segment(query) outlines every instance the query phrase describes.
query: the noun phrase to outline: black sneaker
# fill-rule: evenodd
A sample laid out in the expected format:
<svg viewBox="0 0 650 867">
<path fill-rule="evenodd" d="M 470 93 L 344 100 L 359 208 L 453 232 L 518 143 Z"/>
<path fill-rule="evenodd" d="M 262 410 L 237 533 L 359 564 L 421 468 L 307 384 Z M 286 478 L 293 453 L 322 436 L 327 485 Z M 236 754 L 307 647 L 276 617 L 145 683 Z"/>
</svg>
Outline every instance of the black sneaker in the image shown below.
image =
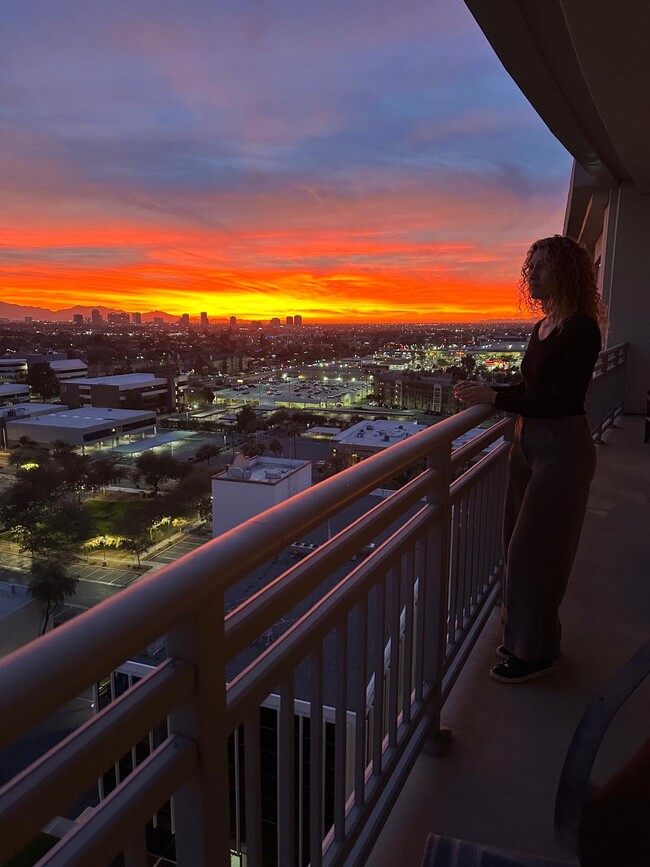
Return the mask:
<svg viewBox="0 0 650 867">
<path fill-rule="evenodd" d="M 554 667 L 553 660 L 546 659 L 533 663 L 526 662 L 514 656 L 510 656 L 508 659 L 492 668 L 490 674 L 493 679 L 505 683 L 521 683 L 544 675 L 551 672 Z"/>
<path fill-rule="evenodd" d="M 496 648 L 496 654 L 503 659 L 506 660 L 515 655 L 510 651 L 503 644 Z"/>
</svg>

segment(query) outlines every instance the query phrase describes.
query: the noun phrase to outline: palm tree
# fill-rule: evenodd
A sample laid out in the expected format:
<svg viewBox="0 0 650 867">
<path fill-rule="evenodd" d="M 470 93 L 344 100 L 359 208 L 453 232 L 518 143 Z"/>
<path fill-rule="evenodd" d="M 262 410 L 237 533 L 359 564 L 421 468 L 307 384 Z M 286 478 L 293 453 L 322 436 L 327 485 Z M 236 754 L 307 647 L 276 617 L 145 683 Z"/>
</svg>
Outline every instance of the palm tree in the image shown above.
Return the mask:
<svg viewBox="0 0 650 867">
<path fill-rule="evenodd" d="M 269 451 L 276 457 L 283 453 L 283 446 L 280 440 L 276 438 L 271 440 L 269 447 Z"/>
<path fill-rule="evenodd" d="M 287 433 L 289 438 L 290 448 L 290 457 L 296 458 L 296 438 L 301 435 L 299 425 L 294 421 L 292 420 L 287 423 Z"/>
</svg>

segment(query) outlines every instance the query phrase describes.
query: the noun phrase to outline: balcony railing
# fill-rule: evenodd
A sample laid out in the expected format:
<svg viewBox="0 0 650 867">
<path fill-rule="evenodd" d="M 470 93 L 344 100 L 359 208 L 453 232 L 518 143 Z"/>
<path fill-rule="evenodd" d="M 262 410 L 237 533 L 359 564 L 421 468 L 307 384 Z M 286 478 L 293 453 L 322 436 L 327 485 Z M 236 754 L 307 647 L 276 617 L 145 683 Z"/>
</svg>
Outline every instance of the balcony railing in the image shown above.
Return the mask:
<svg viewBox="0 0 650 867">
<path fill-rule="evenodd" d="M 0 863 L 16 852 L 163 721 L 169 733 L 162 743 L 38 863 L 49 866 L 110 864 L 121 855 L 127 867 L 144 867 L 147 862 L 145 826 L 163 803 L 172 799 L 177 864 L 192 867 L 228 865 L 231 851 L 240 852 L 244 864 L 363 864 L 420 749 L 442 744 L 439 712 L 497 597 L 502 569 L 500 529 L 512 419 L 501 420 L 452 454 L 452 440 L 491 417 L 488 408 L 475 407 L 443 421 L 250 520 L 29 645 L 0 663 L 0 748 L 8 744 L 162 636 L 166 636 L 168 659 L 8 784 L 0 794 Z M 225 592 L 298 540 L 392 478 L 411 472 L 412 478 L 308 556 L 225 615 Z M 624 346 L 603 352 L 590 397 L 590 424 L 597 435 L 621 412 L 625 365 Z M 227 681 L 228 666 L 285 616 L 299 612 L 285 632 Z M 308 668 L 308 693 L 303 716 L 309 718 L 308 761 L 295 724 L 297 670 Z M 277 736 L 270 768 L 261 761 L 260 706 L 277 710 Z M 369 556 L 350 565 L 350 559 L 381 537 Z M 330 576 L 344 566 L 349 570 L 335 583 Z M 227 755 L 236 738 L 235 768 Z M 334 699 L 324 710 L 325 686 Z"/>
</svg>

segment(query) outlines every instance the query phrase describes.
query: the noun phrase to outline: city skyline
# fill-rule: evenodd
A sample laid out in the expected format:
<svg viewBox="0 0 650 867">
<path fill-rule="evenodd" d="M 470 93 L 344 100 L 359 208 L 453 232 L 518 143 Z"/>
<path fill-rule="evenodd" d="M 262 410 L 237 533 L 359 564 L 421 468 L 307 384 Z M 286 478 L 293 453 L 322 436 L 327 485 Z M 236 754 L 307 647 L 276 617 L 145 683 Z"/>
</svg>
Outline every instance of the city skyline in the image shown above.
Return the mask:
<svg viewBox="0 0 650 867">
<path fill-rule="evenodd" d="M 268 319 L 300 309 L 309 322 L 471 321 L 518 316 L 514 289 L 525 250 L 536 237 L 560 232 L 571 161 L 507 76 L 464 5 L 451 0 L 320 5 L 277 0 L 263 13 L 255 6 L 230 4 L 217 8 L 198 0 L 181 10 L 149 4 L 114 11 L 108 20 L 101 9 L 63 2 L 54 11 L 34 0 L 8 4 L 1 40 L 4 88 L 1 184 L 4 192 L 0 288 L 6 301 L 56 310 L 91 299 L 119 310 L 162 310 L 179 315 Z"/>
</svg>

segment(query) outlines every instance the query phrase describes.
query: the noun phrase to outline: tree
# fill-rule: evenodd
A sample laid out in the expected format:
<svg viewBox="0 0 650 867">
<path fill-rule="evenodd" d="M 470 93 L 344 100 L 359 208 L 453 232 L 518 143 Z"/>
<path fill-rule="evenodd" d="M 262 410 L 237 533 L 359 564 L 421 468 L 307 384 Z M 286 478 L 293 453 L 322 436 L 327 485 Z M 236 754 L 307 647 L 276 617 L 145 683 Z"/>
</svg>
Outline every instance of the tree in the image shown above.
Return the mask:
<svg viewBox="0 0 650 867">
<path fill-rule="evenodd" d="M 47 559 L 45 560 L 34 560 L 31 567 L 31 577 L 28 584 L 32 597 L 41 605 L 43 616 L 43 625 L 41 631 L 41 636 L 45 633 L 51 617 L 58 606 L 75 593 L 79 578 L 69 573 L 65 565 L 59 559 Z"/>
<path fill-rule="evenodd" d="M 211 473 L 197 468 L 178 482 L 173 491 L 172 501 L 172 508 L 166 507 L 167 513 L 177 515 L 185 515 L 199 508 L 200 503 L 204 497 L 209 496 L 211 492 Z"/>
<path fill-rule="evenodd" d="M 298 423 L 292 420 L 287 425 L 287 434 L 289 438 L 290 450 L 290 457 L 296 458 L 296 438 L 300 436 L 300 429 Z"/>
<path fill-rule="evenodd" d="M 106 486 L 114 484 L 124 477 L 126 471 L 118 465 L 116 461 L 110 458 L 100 458 L 93 461 L 90 467 L 88 478 L 88 484 L 95 490 L 98 488 L 106 489 Z"/>
<path fill-rule="evenodd" d="M 211 458 L 220 454 L 221 450 L 219 446 L 213 443 L 206 443 L 197 450 L 195 457 L 195 460 L 200 462 L 206 460 L 209 466 Z"/>
<path fill-rule="evenodd" d="M 59 382 L 51 366 L 48 362 L 38 362 L 30 366 L 26 381 L 35 391 L 42 396 L 44 400 L 48 400 L 60 394 L 60 387 Z"/>
<path fill-rule="evenodd" d="M 269 427 L 276 427 L 284 423 L 290 416 L 289 412 L 284 408 L 280 408 L 272 413 L 269 418 Z"/>
<path fill-rule="evenodd" d="M 202 402 L 211 405 L 214 401 L 214 393 L 213 389 L 205 386 L 199 389 L 199 396 Z"/>
<path fill-rule="evenodd" d="M 140 567 L 141 563 L 141 555 L 147 551 L 151 543 L 147 535 L 140 534 L 135 534 L 123 539 L 121 544 L 124 549 L 134 554 L 137 560 L 137 566 Z"/>
<path fill-rule="evenodd" d="M 60 476 L 62 483 L 66 490 L 77 493 L 79 503 L 81 500 L 81 493 L 90 483 L 91 471 L 91 459 L 87 456 L 78 454 L 74 452 L 63 452 L 58 459 L 55 459 L 60 471 Z"/>
<path fill-rule="evenodd" d="M 256 415 L 252 407 L 246 404 L 236 415 L 235 427 L 237 432 L 247 434 L 255 432 L 258 428 L 257 419 Z"/>
<path fill-rule="evenodd" d="M 257 443 L 252 441 L 248 441 L 242 448 L 242 451 L 245 456 L 250 457 L 260 456 L 264 454 L 266 450 L 266 445 L 263 443 Z"/>
<path fill-rule="evenodd" d="M 136 483 L 143 477 L 146 483 L 152 487 L 157 496 L 161 482 L 171 479 L 179 479 L 189 471 L 188 466 L 167 453 L 157 453 L 149 451 L 141 453 L 135 463 L 135 468 L 133 476 Z"/>
<path fill-rule="evenodd" d="M 283 446 L 280 440 L 276 438 L 273 438 L 270 443 L 269 447 L 269 451 L 276 457 L 283 453 Z"/>
</svg>

